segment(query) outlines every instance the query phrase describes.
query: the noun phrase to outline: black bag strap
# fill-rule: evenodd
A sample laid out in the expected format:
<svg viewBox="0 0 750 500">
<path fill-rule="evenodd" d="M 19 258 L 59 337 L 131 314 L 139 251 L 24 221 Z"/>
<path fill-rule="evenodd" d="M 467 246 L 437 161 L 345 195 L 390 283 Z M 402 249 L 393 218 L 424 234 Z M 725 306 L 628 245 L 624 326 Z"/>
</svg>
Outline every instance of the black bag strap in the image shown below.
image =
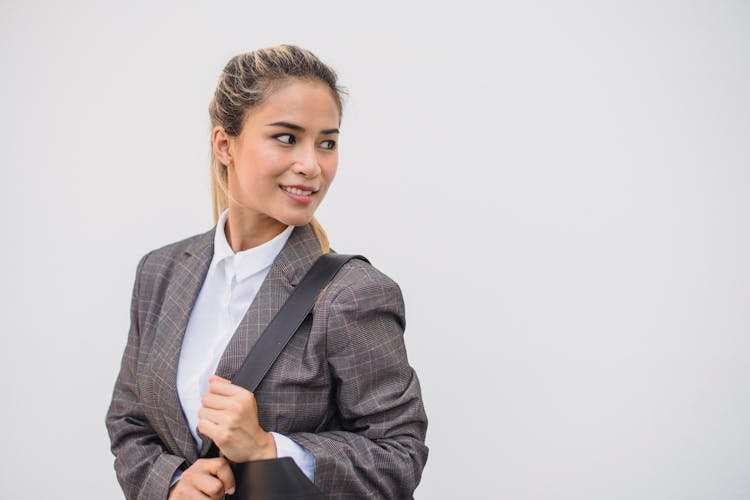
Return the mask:
<svg viewBox="0 0 750 500">
<path fill-rule="evenodd" d="M 320 256 L 306 274 L 269 324 L 249 353 L 242 365 L 233 378 L 233 384 L 242 386 L 251 392 L 255 391 L 263 378 L 312 309 L 321 292 L 348 261 L 355 258 L 370 263 L 367 259 L 360 255 L 348 255 L 333 253 L 328 253 Z"/>
<path fill-rule="evenodd" d="M 233 384 L 241 386 L 253 393 L 282 351 L 312 309 L 321 292 L 347 262 L 353 259 L 359 259 L 369 263 L 364 256 L 331 253 L 320 256 L 308 271 L 271 321 L 253 347 L 232 380 Z M 209 439 L 205 438 L 201 456 L 219 456 L 218 449 Z"/>
</svg>

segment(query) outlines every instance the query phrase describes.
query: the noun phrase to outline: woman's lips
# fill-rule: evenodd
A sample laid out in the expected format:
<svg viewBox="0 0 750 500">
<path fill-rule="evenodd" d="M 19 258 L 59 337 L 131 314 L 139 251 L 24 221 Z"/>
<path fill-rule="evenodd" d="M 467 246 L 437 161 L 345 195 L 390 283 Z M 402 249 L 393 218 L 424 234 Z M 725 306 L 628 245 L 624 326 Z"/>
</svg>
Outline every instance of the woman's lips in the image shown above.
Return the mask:
<svg viewBox="0 0 750 500">
<path fill-rule="evenodd" d="M 280 186 L 281 190 L 288 196 L 298 202 L 305 204 L 307 204 L 311 202 L 316 191 L 310 188 L 306 188 L 303 186 Z"/>
</svg>

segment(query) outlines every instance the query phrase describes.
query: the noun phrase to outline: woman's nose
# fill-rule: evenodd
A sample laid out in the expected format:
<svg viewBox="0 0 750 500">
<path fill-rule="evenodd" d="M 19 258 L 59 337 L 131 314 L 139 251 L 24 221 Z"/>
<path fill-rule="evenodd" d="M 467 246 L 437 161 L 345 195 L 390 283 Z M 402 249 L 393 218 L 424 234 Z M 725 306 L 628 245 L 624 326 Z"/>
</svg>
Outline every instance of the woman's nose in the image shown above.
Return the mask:
<svg viewBox="0 0 750 500">
<path fill-rule="evenodd" d="M 315 177 L 321 172 L 316 152 L 314 147 L 298 148 L 298 155 L 295 159 L 295 162 L 293 168 L 295 172 L 306 177 Z"/>
</svg>

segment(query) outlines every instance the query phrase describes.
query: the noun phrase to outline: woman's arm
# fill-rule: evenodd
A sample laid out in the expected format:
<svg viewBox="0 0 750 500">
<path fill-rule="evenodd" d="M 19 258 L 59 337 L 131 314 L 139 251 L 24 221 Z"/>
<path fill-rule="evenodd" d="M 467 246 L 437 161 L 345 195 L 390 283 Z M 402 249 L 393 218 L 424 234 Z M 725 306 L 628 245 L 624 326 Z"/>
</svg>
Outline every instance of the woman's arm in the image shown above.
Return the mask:
<svg viewBox="0 0 750 500">
<path fill-rule="evenodd" d="M 182 458 L 165 452 L 162 442 L 150 425 L 143 412 L 138 397 L 138 391 L 136 383 L 136 368 L 140 341 L 138 305 L 139 299 L 139 289 L 143 266 L 149 255 L 145 255 L 138 264 L 131 302 L 131 323 L 126 347 L 122 358 L 120 371 L 114 387 L 112 400 L 106 416 L 106 424 L 111 441 L 111 449 L 116 458 L 114 465 L 119 482 L 128 499 L 147 499 L 162 500 L 166 498 L 173 475 L 184 461 Z"/>
<path fill-rule="evenodd" d="M 315 458 L 315 483 L 329 496 L 400 499 L 411 497 L 418 483 L 429 452 L 424 442 L 427 424 L 417 377 L 408 362 L 403 340 L 404 318 L 403 298 L 397 284 L 379 273 L 372 274 L 344 288 L 333 298 L 328 307 L 327 332 L 327 357 L 334 380 L 340 430 L 312 433 L 294 433 L 289 436 L 312 453 Z"/>
</svg>

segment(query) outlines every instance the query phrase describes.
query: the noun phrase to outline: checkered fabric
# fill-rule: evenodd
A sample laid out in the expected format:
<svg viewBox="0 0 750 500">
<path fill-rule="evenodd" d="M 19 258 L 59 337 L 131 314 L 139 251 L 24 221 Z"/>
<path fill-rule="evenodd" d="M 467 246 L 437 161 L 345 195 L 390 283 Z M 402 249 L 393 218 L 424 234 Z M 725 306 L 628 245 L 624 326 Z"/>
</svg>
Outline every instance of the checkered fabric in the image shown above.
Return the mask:
<svg viewBox="0 0 750 500">
<path fill-rule="evenodd" d="M 324 295 L 277 360 L 255 393 L 262 428 L 289 436 L 315 456 L 315 483 L 329 498 L 365 498 L 404 499 L 412 497 L 429 453 L 424 443 L 427 424 L 417 377 L 408 362 L 403 340 L 404 304 L 398 284 L 370 265 L 356 258 L 345 265 L 328 287 Z M 148 253 L 138 264 L 131 305 L 131 328 L 106 420 L 117 477 L 128 499 L 165 499 L 175 470 L 187 467 L 199 458 L 178 398 L 176 376 L 182 340 L 192 308 L 206 276 L 213 253 L 214 229 Z M 231 380 L 259 336 L 322 250 L 310 226 L 297 226 L 277 258 L 219 362 L 216 374 Z"/>
</svg>

